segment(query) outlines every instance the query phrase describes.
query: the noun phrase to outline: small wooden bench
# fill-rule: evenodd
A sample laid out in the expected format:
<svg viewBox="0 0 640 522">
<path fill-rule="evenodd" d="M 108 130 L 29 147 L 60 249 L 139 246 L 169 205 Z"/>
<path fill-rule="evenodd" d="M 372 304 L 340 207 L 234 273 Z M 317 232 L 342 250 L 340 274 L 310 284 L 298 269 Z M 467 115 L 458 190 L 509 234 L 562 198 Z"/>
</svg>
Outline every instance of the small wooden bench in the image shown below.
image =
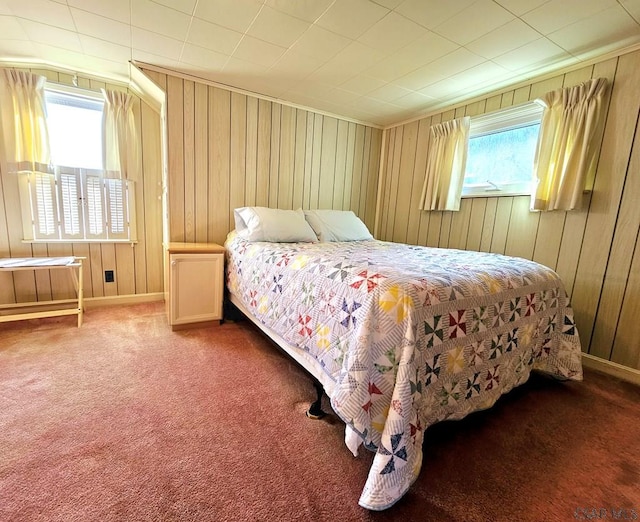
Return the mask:
<svg viewBox="0 0 640 522">
<path fill-rule="evenodd" d="M 0 314 L 0 323 L 11 321 L 70 315 L 78 315 L 78 327 L 82 326 L 83 316 L 83 263 L 84 257 L 69 256 L 65 257 L 42 257 L 20 258 L 0 258 L 0 271 L 47 270 L 63 269 L 68 270 L 71 276 L 77 295 L 75 299 L 41 301 L 0 305 L 0 311 L 15 308 L 25 308 L 52 306 L 56 307 L 67 304 L 74 304 L 73 308 L 52 309 L 48 310 L 15 313 L 6 315 Z"/>
</svg>

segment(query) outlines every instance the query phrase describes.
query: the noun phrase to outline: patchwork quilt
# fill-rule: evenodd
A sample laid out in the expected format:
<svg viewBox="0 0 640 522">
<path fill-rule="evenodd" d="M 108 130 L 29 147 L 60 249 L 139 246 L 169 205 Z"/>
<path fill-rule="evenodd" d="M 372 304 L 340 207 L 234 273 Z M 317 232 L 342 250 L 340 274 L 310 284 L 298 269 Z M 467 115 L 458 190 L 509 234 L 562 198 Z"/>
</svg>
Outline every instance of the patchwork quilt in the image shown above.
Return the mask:
<svg viewBox="0 0 640 522">
<path fill-rule="evenodd" d="M 355 439 L 376 454 L 359 502 L 365 509 L 380 510 L 390 507 L 407 491 L 421 469 L 423 434 L 428 426 L 446 419 L 459 419 L 470 413 L 492 406 L 501 395 L 527 380 L 533 368 L 565 379 L 582 380 L 580 341 L 567 295 L 558 275 L 549 268 L 524 259 L 486 253 L 422 247 L 373 240 L 337 243 L 249 243 L 232 232 L 227 239 L 227 288 L 260 323 L 283 338 L 291 349 L 305 352 L 316 361 L 317 372 L 334 385 L 328 391 L 334 411 L 347 424 L 347 441 Z"/>
</svg>

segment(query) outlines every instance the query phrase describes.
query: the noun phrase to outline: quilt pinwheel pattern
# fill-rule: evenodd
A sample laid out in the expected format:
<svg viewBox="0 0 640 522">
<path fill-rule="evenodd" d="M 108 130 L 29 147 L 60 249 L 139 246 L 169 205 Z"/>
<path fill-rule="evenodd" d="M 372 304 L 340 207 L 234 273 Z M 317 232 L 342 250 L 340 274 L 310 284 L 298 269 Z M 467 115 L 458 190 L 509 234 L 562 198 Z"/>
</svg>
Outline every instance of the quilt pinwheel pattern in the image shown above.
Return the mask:
<svg viewBox="0 0 640 522">
<path fill-rule="evenodd" d="M 346 424 L 346 430 L 375 455 L 359 504 L 374 511 L 388 508 L 404 495 L 421 470 L 424 429 L 444 419 L 459 419 L 470 413 L 491 407 L 501 395 L 526 381 L 534 368 L 563 379 L 582 380 L 580 341 L 567 294 L 556 272 L 532 261 L 495 254 L 414 246 L 373 240 L 337 243 L 249 243 L 232 232 L 226 240 L 228 289 L 257 321 L 286 341 L 285 349 L 305 352 L 313 360 L 316 372 L 333 383 L 329 393 L 333 410 Z"/>
</svg>

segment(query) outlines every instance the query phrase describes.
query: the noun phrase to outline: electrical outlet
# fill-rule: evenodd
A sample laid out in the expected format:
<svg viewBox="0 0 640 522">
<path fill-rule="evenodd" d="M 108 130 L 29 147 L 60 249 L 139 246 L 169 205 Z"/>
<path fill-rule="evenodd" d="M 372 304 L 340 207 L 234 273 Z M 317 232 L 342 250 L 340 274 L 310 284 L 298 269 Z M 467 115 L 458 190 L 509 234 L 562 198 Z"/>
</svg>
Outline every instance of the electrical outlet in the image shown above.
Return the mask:
<svg viewBox="0 0 640 522">
<path fill-rule="evenodd" d="M 104 272 L 105 282 L 108 283 L 114 282 L 114 270 L 105 270 Z"/>
</svg>

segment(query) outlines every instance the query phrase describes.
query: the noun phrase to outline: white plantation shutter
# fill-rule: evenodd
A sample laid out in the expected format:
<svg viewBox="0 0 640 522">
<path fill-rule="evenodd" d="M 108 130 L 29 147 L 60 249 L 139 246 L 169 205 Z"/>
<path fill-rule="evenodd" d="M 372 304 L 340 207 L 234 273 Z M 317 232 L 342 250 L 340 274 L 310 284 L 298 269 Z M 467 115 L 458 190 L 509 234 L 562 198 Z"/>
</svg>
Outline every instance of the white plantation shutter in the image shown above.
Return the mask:
<svg viewBox="0 0 640 522">
<path fill-rule="evenodd" d="M 20 172 L 18 176 L 18 183 L 23 230 L 23 236 L 25 240 L 44 239 L 58 239 L 59 234 L 58 221 L 58 213 L 55 174 L 40 172 Z"/>
<path fill-rule="evenodd" d="M 57 185 L 58 191 L 58 200 L 60 212 L 61 237 L 67 239 L 79 239 L 83 237 L 83 233 L 81 219 L 82 218 L 80 178 L 76 169 L 61 168 L 58 173 Z"/>
<path fill-rule="evenodd" d="M 116 179 L 104 179 L 107 195 L 107 212 L 108 234 L 109 238 L 114 239 L 124 239 L 128 238 L 128 224 L 126 192 L 126 180 Z"/>
<path fill-rule="evenodd" d="M 32 172 L 28 174 L 32 203 L 34 211 L 32 216 L 35 236 L 41 238 L 56 238 L 58 235 L 58 229 L 57 225 L 58 221 L 55 192 L 55 174 L 36 172 Z"/>
<path fill-rule="evenodd" d="M 86 173 L 83 178 L 84 192 L 84 213 L 85 233 L 86 239 L 101 239 L 107 237 L 105 223 L 106 219 L 105 215 L 104 194 L 104 180 L 100 175 Z"/>
</svg>

